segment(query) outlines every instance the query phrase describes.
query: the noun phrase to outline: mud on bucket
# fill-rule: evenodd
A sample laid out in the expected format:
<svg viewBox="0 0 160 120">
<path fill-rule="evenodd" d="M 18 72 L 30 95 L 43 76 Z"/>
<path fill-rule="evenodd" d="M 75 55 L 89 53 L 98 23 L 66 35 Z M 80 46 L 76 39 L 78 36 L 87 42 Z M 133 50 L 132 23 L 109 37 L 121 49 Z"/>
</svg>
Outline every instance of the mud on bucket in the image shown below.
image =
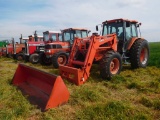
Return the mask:
<svg viewBox="0 0 160 120">
<path fill-rule="evenodd" d="M 47 110 L 48 109 L 56 107 L 63 104 L 67 102 L 69 98 L 69 92 L 62 79 L 61 76 L 59 76 L 52 74 L 47 73 L 43 71 L 41 71 L 32 67 L 27 66 L 23 64 L 19 64 L 17 69 L 12 80 L 12 84 L 13 84 L 19 88 L 22 91 L 23 95 L 27 95 L 27 97 L 32 104 L 36 105 L 43 111 Z"/>
</svg>

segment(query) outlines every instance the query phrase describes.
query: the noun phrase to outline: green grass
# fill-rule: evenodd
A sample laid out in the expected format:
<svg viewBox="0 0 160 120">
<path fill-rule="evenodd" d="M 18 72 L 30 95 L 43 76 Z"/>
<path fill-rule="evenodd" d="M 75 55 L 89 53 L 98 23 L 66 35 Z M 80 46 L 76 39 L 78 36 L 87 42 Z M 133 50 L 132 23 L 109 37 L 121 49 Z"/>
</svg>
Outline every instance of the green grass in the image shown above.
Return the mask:
<svg viewBox="0 0 160 120">
<path fill-rule="evenodd" d="M 93 65 L 90 76 L 87 82 L 83 85 L 77 86 L 65 80 L 64 81 L 70 93 L 70 97 L 68 102 L 64 105 L 49 110 L 45 112 L 43 112 L 34 105 L 30 104 L 26 96 L 23 96 L 20 90 L 13 86 L 11 82 L 14 74 L 19 62 L 11 59 L 5 58 L 4 57 L 0 58 L 0 119 L 5 120 L 20 120 L 24 119 L 29 120 L 88 120 L 110 120 L 114 119 L 121 120 L 160 120 L 160 65 L 159 60 L 160 52 L 159 47 L 160 43 L 150 43 L 150 51 L 151 49 L 149 64 L 148 68 L 142 69 L 143 68 L 133 70 L 128 66 L 124 66 L 120 74 L 114 77 L 109 81 L 101 79 L 98 69 L 98 65 Z M 59 71 L 51 66 L 42 66 L 39 64 L 34 65 L 30 63 L 24 63 L 30 66 L 33 66 L 44 71 L 55 74 L 59 74 Z"/>
<path fill-rule="evenodd" d="M 159 58 L 160 54 L 160 42 L 154 42 L 149 44 L 150 50 L 150 55 L 149 66 L 155 66 L 160 67 L 160 56 Z"/>
</svg>

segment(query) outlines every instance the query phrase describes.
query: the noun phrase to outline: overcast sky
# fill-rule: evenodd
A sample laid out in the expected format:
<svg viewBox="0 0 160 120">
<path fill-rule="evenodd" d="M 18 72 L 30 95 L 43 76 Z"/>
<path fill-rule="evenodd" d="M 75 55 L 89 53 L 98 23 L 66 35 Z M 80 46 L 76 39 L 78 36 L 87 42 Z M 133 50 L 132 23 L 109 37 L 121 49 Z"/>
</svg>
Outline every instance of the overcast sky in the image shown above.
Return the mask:
<svg viewBox="0 0 160 120">
<path fill-rule="evenodd" d="M 32 34 L 36 29 L 42 36 L 42 32 L 48 30 L 58 30 L 71 27 L 77 27 L 90 29 L 93 32 L 95 32 L 95 26 L 102 23 L 103 21 L 108 20 L 119 18 L 133 19 L 138 21 L 142 23 L 141 29 L 142 37 L 146 39 L 150 42 L 156 41 L 160 41 L 159 34 L 160 36 L 160 9 L 159 4 L 160 6 L 160 0 L 152 0 L 154 1 L 148 0 L 0 0 L 0 40 L 8 38 L 14 37 L 17 42 L 21 34 L 26 37 Z"/>
</svg>

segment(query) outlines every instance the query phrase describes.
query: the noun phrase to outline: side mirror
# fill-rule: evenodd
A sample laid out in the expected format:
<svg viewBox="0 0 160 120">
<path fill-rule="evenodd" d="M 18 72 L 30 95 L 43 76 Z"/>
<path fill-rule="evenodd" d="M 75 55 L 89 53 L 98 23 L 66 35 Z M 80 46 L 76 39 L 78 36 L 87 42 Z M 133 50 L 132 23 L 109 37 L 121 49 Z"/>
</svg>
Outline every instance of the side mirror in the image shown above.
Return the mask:
<svg viewBox="0 0 160 120">
<path fill-rule="evenodd" d="M 96 31 L 98 31 L 98 26 L 96 26 Z"/>
<path fill-rule="evenodd" d="M 137 27 L 139 27 L 143 24 L 141 23 L 139 23 L 138 22 Z"/>
</svg>

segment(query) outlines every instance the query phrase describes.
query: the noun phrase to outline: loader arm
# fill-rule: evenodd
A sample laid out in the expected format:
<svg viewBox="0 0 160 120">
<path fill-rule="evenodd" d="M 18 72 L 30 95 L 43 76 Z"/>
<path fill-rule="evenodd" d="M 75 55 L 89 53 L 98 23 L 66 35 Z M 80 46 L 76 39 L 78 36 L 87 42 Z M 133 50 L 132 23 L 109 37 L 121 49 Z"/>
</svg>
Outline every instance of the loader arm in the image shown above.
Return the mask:
<svg viewBox="0 0 160 120">
<path fill-rule="evenodd" d="M 107 51 L 108 50 L 112 50 L 117 51 L 117 38 L 115 34 L 109 34 L 111 35 L 103 36 L 96 36 L 94 35 L 88 38 L 80 39 L 81 38 L 76 38 L 73 45 L 69 58 L 68 63 L 66 66 L 62 66 L 62 64 L 59 69 L 60 69 L 60 75 L 64 78 L 65 78 L 70 81 L 76 84 L 76 85 L 80 85 L 84 83 L 88 78 L 90 74 L 90 71 L 91 67 L 96 55 L 97 55 L 97 51 L 99 53 L 103 53 Z M 79 58 L 83 55 L 84 55 L 84 59 L 76 59 Z M 98 55 L 100 56 L 99 59 L 103 58 L 102 57 L 102 55 Z M 106 43 L 108 44 L 105 44 Z"/>
</svg>

